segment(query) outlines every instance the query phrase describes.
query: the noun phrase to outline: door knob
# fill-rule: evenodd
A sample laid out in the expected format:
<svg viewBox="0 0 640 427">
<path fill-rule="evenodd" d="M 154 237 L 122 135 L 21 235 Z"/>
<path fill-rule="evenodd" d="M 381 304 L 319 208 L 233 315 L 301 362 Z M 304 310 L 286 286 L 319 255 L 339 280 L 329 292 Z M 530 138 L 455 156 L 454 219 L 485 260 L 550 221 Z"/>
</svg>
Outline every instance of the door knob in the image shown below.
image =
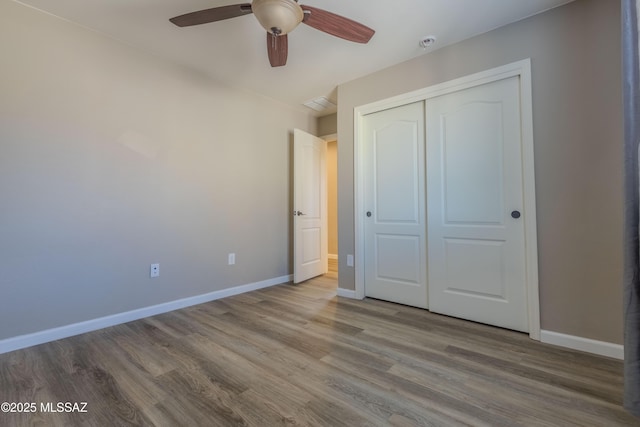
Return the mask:
<svg viewBox="0 0 640 427">
<path fill-rule="evenodd" d="M 516 219 L 520 218 L 521 214 L 518 210 L 515 210 L 511 212 L 511 217 L 515 219 Z"/>
<path fill-rule="evenodd" d="M 367 211 L 366 214 L 367 217 L 371 217 L 372 215 L 371 211 Z"/>
<path fill-rule="evenodd" d="M 300 211 L 296 211 L 294 214 L 298 216 L 302 216 L 307 215 L 305 214 Z"/>
</svg>

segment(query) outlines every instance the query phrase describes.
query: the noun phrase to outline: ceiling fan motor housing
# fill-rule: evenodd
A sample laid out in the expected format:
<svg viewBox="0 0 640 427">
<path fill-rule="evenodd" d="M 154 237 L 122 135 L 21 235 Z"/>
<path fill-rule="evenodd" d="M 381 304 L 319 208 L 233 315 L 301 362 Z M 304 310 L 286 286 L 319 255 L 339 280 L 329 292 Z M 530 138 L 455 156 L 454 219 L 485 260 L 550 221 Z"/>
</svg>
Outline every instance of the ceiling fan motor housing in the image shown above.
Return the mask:
<svg viewBox="0 0 640 427">
<path fill-rule="evenodd" d="M 299 23 L 303 20 L 304 13 L 301 7 L 293 0 L 254 0 L 251 5 L 254 14 L 262 26 L 270 33 L 274 35 L 284 35 L 296 28 Z"/>
</svg>

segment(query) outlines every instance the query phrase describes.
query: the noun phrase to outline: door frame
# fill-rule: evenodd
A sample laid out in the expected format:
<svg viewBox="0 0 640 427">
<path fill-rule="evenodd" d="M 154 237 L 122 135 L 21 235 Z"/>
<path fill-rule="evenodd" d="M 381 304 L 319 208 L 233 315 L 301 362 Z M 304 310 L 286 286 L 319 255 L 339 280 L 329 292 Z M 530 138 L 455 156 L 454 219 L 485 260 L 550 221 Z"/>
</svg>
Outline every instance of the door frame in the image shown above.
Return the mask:
<svg viewBox="0 0 640 427">
<path fill-rule="evenodd" d="M 534 154 L 531 76 L 531 59 L 526 59 L 403 94 L 377 101 L 354 108 L 354 185 L 355 207 L 354 211 L 355 235 L 355 297 L 362 300 L 365 296 L 364 273 L 365 269 L 364 260 L 365 239 L 364 226 L 364 188 L 365 182 L 364 169 L 364 116 L 369 114 L 415 102 L 425 101 L 428 99 L 515 76 L 519 76 L 523 175 L 523 195 L 524 209 L 525 257 L 526 262 L 525 281 L 527 300 L 530 338 L 540 341 L 540 314 L 537 247 L 537 229 L 535 191 Z"/>
</svg>

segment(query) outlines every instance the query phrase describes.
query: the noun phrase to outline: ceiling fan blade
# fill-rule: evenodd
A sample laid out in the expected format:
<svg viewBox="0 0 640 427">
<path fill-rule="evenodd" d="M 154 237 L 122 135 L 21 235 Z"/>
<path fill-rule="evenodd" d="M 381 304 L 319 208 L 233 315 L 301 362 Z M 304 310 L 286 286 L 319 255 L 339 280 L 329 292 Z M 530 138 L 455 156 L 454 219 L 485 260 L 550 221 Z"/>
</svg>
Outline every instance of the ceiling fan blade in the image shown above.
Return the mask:
<svg viewBox="0 0 640 427">
<path fill-rule="evenodd" d="M 316 29 L 343 39 L 359 43 L 367 43 L 375 33 L 374 30 L 360 23 L 324 10 L 313 7 L 302 5 L 304 13 L 304 18 L 302 22 Z"/>
<path fill-rule="evenodd" d="M 272 67 L 277 67 L 285 65 L 287 61 L 288 51 L 288 41 L 287 34 L 276 36 L 270 33 L 267 33 L 267 48 L 269 60 Z"/>
<path fill-rule="evenodd" d="M 190 26 L 208 23 L 232 18 L 252 13 L 251 3 L 244 3 L 207 9 L 189 13 L 171 18 L 170 21 L 174 24 L 180 27 Z"/>
</svg>

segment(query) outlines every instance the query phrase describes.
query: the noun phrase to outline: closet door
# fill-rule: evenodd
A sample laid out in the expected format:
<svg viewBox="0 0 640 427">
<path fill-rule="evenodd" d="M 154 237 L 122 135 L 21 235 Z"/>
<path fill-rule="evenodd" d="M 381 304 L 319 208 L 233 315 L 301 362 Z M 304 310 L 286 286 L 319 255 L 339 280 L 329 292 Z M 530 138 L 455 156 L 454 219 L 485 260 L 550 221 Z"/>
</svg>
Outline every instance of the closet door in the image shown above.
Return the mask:
<svg viewBox="0 0 640 427">
<path fill-rule="evenodd" d="M 411 104 L 370 114 L 364 117 L 365 197 L 365 295 L 371 297 L 419 307 L 427 308 L 426 265 L 425 171 L 424 102 Z"/>
<path fill-rule="evenodd" d="M 430 99 L 426 101 L 427 155 L 428 258 L 429 307 L 431 311 L 525 332 L 529 330 L 527 297 L 524 226 L 522 152 L 519 89 L 519 76 L 506 79 Z"/>
</svg>

